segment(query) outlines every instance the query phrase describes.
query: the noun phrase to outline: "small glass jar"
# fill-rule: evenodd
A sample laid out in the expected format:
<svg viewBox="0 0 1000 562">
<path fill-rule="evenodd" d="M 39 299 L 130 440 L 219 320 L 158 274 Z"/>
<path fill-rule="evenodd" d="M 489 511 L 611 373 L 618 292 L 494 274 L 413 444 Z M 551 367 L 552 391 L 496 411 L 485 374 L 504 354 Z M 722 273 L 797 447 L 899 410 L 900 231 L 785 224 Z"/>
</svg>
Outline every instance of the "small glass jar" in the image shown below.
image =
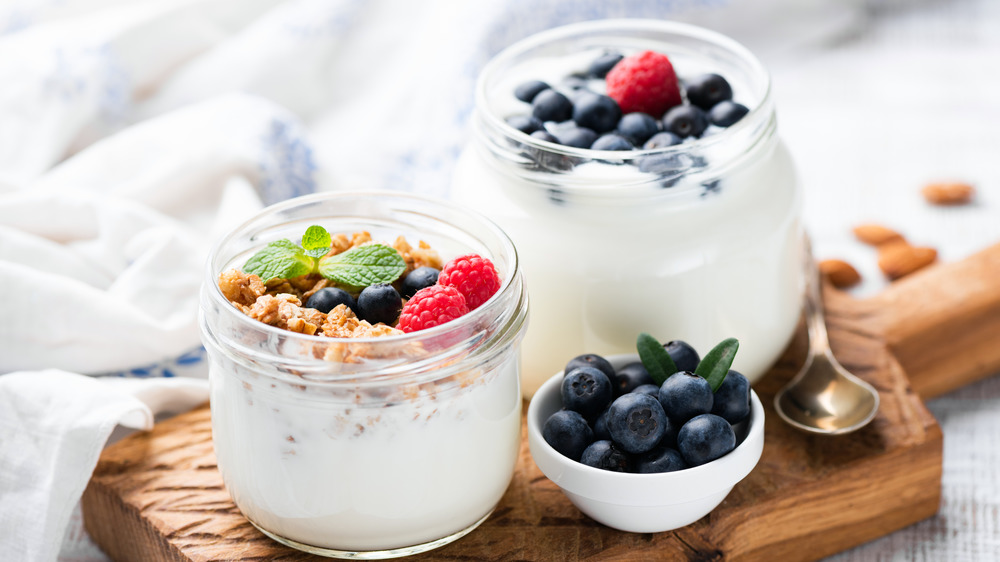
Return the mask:
<svg viewBox="0 0 1000 562">
<path fill-rule="evenodd" d="M 560 27 L 523 40 L 500 53 L 483 69 L 477 84 L 473 140 L 460 157 L 453 176 L 452 198 L 493 218 L 516 243 L 532 301 L 532 324 L 524 341 L 522 389 L 527 397 L 571 358 L 582 353 L 634 353 L 637 334 L 645 331 L 662 340 L 685 339 L 703 354 L 725 337 L 741 340 L 734 367 L 755 381 L 777 359 L 792 335 L 800 313 L 802 294 L 802 260 L 801 193 L 790 156 L 778 136 L 768 73 L 749 51 L 727 37 L 693 26 L 660 21 L 608 20 Z M 725 76 L 733 86 L 734 100 L 750 107 L 750 112 L 731 127 L 710 129 L 702 138 L 659 149 L 615 152 L 567 147 L 530 137 L 504 122 L 508 116 L 530 114 L 531 107 L 513 97 L 516 85 L 537 78 L 573 97 L 573 84 L 564 79 L 608 50 L 629 54 L 647 49 L 668 55 L 680 79 L 710 72 Z"/>
<path fill-rule="evenodd" d="M 202 295 L 201 331 L 208 353 L 213 436 L 218 465 L 229 493 L 243 514 L 266 535 L 301 550 L 325 556 L 372 559 L 408 555 L 446 544 L 470 532 L 492 512 L 511 480 L 520 442 L 519 348 L 527 317 L 527 301 L 514 245 L 493 222 L 453 204 L 417 196 L 388 193 L 344 193 L 301 197 L 270 207 L 222 240 L 210 255 Z M 248 257 L 274 239 L 295 240 L 313 223 L 333 233 L 369 231 L 373 239 L 391 242 L 400 234 L 413 244 L 424 239 L 445 259 L 471 251 L 492 259 L 503 279 L 502 287 L 490 300 L 461 318 L 433 328 L 404 335 L 349 339 L 305 335 L 276 328 L 245 316 L 224 297 L 216 282 L 221 271 L 241 267 Z"/>
</svg>

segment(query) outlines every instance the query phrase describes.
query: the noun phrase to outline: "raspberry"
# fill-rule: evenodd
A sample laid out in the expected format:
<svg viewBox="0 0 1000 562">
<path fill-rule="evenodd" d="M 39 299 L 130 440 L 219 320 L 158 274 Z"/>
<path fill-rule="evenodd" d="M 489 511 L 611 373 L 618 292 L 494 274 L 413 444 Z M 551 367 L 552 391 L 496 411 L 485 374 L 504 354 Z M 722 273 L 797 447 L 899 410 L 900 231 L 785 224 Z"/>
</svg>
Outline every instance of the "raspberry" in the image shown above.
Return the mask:
<svg viewBox="0 0 1000 562">
<path fill-rule="evenodd" d="M 659 118 L 670 108 L 682 103 L 680 91 L 676 74 L 669 60 L 665 55 L 649 51 L 644 51 L 624 58 L 613 67 L 606 76 L 607 94 L 618 103 L 623 113 L 640 112 Z"/>
<path fill-rule="evenodd" d="M 443 267 L 438 282 L 439 284 L 454 287 L 465 297 L 469 310 L 474 310 L 484 303 L 499 289 L 501 282 L 495 267 L 490 260 L 475 254 L 467 254 L 455 258 Z"/>
<path fill-rule="evenodd" d="M 399 319 L 398 328 L 404 332 L 408 333 L 433 327 L 463 316 L 469 312 L 465 299 L 461 293 L 453 287 L 438 285 L 434 285 L 417 291 L 411 299 L 404 305 Z"/>
</svg>

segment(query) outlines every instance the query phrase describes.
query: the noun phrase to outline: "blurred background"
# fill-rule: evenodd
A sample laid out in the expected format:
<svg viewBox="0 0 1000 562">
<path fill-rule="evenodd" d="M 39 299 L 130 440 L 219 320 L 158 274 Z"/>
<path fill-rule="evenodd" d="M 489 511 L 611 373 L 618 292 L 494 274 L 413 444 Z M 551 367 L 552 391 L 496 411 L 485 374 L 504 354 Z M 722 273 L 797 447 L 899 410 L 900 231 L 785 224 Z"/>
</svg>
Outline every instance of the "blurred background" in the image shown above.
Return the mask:
<svg viewBox="0 0 1000 562">
<path fill-rule="evenodd" d="M 35 271 L 55 273 L 69 260 L 60 251 L 108 253 L 99 242 L 120 216 L 141 216 L 170 231 L 161 239 L 154 235 L 96 268 L 73 262 L 78 275 L 114 292 L 122 273 L 143 260 L 148 248 L 161 248 L 156 263 L 170 263 L 170 273 L 157 274 L 157 297 L 142 306 L 162 313 L 174 327 L 163 334 L 174 354 L 197 342 L 194 320 L 204 250 L 218 235 L 266 204 L 317 190 L 393 189 L 448 196 L 451 168 L 469 139 L 474 83 L 480 68 L 503 47 L 543 29 L 578 21 L 619 17 L 668 19 L 698 24 L 732 36 L 755 52 L 772 74 L 780 133 L 795 158 L 806 193 L 804 216 L 818 257 L 844 257 L 859 269 L 864 281 L 851 292 L 861 298 L 885 287 L 873 249 L 854 240 L 852 226 L 873 221 L 899 230 L 915 244 L 937 248 L 940 261 L 954 261 L 1000 240 L 1000 2 L 985 0 L 681 0 L 666 1 L 448 0 L 413 2 L 402 0 L 0 0 L 0 280 L 21 279 Z M 835 560 L 1000 560 L 1000 490 L 994 477 L 1000 431 L 1000 381 L 988 380 L 929 403 L 945 432 L 944 499 L 938 516 L 838 556 Z M 973 205 L 951 208 L 930 206 L 919 194 L 925 183 L 943 180 L 967 181 L 978 189 Z M 18 335 L 26 329 L 8 318 L 0 321 L 0 371 L 49 367 L 42 358 L 17 351 Z M 85 536 L 76 515 L 59 559 L 76 561 L 105 560 Z M 142 353 L 122 359 L 96 361 L 82 373 L 115 371 L 142 361 Z M 124 290 L 126 300 L 149 294 L 148 284 Z M 0 294 L 0 305 L 17 310 L 23 298 Z M 168 262 L 171 248 L 192 255 Z"/>
</svg>

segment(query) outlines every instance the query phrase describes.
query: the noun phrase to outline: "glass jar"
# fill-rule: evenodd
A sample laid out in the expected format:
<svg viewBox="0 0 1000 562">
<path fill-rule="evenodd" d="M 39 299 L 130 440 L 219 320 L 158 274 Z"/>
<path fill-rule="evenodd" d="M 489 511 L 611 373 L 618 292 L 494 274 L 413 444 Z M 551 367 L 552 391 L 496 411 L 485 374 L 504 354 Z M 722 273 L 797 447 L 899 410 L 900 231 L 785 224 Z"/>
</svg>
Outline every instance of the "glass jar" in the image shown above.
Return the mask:
<svg viewBox="0 0 1000 562">
<path fill-rule="evenodd" d="M 221 241 L 210 255 L 202 296 L 201 331 L 208 353 L 213 436 L 218 465 L 229 493 L 243 514 L 266 535 L 301 550 L 333 557 L 382 558 L 408 555 L 446 544 L 470 532 L 492 512 L 511 480 L 520 442 L 519 348 L 527 315 L 527 301 L 514 245 L 493 222 L 453 204 L 410 195 L 386 193 L 344 193 L 301 197 L 268 208 Z M 345 339 L 306 335 L 276 328 L 245 316 L 224 297 L 216 282 L 221 271 L 241 267 L 248 257 L 274 239 L 296 240 L 314 223 L 333 233 L 369 231 L 373 239 L 391 242 L 400 234 L 413 243 L 424 239 L 445 259 L 472 251 L 493 260 L 504 282 L 490 300 L 461 318 L 433 328 L 399 336 Z"/>
<path fill-rule="evenodd" d="M 797 325 L 802 297 L 802 260 L 801 193 L 790 156 L 776 132 L 776 115 L 767 72 L 748 50 L 724 36 L 693 26 L 660 21 L 608 20 L 560 27 L 523 40 L 500 53 L 482 70 L 476 89 L 473 140 L 460 157 L 453 176 L 452 198 L 491 217 L 509 234 L 517 246 L 532 302 L 532 323 L 524 341 L 522 390 L 529 397 L 541 383 L 580 353 L 634 353 L 637 334 L 645 331 L 662 340 L 684 339 L 703 354 L 725 337 L 737 337 L 741 343 L 734 366 L 752 381 L 760 377 L 782 352 Z M 668 55 L 680 79 L 714 71 L 732 83 L 734 100 L 750 107 L 750 112 L 730 128 L 712 128 L 702 138 L 659 149 L 618 152 L 571 148 L 530 137 L 505 123 L 507 116 L 530 114 L 531 107 L 513 97 L 516 85 L 537 78 L 573 96 L 563 77 L 582 70 L 607 49 L 627 54 L 648 49 Z M 602 80 L 588 86 L 600 91 Z"/>
</svg>

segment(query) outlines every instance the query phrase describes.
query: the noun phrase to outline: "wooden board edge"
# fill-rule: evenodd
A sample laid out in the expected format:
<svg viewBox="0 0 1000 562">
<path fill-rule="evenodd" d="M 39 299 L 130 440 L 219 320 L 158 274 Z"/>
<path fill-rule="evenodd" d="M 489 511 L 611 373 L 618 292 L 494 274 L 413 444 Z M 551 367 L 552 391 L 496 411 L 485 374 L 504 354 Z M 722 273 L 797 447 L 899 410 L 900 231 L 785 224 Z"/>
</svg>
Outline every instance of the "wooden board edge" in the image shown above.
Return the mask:
<svg viewBox="0 0 1000 562">
<path fill-rule="evenodd" d="M 117 562 L 147 561 L 190 562 L 188 558 L 174 548 L 166 536 L 157 532 L 148 518 L 143 517 L 139 510 L 123 501 L 123 498 L 97 479 L 92 477 L 81 498 L 81 508 L 84 527 L 91 538 L 109 558 Z M 112 521 L 101 523 L 104 516 L 108 516 Z"/>
<path fill-rule="evenodd" d="M 927 399 L 947 393 L 1000 372 L 1000 347 L 996 339 L 1000 332 L 1000 244 L 994 244 L 960 261 L 935 265 L 893 282 L 884 292 L 858 302 L 871 315 L 891 353 L 901 364 L 912 387 L 922 398 Z"/>
<path fill-rule="evenodd" d="M 816 517 L 803 516 L 804 510 L 794 510 L 785 504 L 791 501 L 802 501 L 803 497 L 781 498 L 752 507 L 746 517 L 752 518 L 756 512 L 764 522 L 768 513 L 783 511 L 793 518 L 776 522 L 772 519 L 759 526 L 798 525 L 809 520 L 813 525 L 779 542 L 761 543 L 756 536 L 753 541 L 747 539 L 762 532 L 761 528 L 738 530 L 739 526 L 752 527 L 755 521 L 717 522 L 712 526 L 713 535 L 706 540 L 717 544 L 727 560 L 808 562 L 830 556 L 873 540 L 933 516 L 938 512 L 941 500 L 941 481 L 943 470 L 943 434 L 934 419 L 928 427 L 927 440 L 920 445 L 857 464 L 849 472 L 861 479 L 876 474 L 892 465 L 906 467 L 909 479 L 873 483 L 896 490 L 898 497 L 908 499 L 897 506 L 891 506 L 867 493 L 867 486 L 844 485 L 834 491 L 818 484 L 805 497 L 806 504 L 816 511 Z M 843 525 L 827 526 L 833 517 L 821 511 L 832 502 L 868 515 Z M 802 542 L 809 542 L 811 549 L 804 552 Z"/>
</svg>

